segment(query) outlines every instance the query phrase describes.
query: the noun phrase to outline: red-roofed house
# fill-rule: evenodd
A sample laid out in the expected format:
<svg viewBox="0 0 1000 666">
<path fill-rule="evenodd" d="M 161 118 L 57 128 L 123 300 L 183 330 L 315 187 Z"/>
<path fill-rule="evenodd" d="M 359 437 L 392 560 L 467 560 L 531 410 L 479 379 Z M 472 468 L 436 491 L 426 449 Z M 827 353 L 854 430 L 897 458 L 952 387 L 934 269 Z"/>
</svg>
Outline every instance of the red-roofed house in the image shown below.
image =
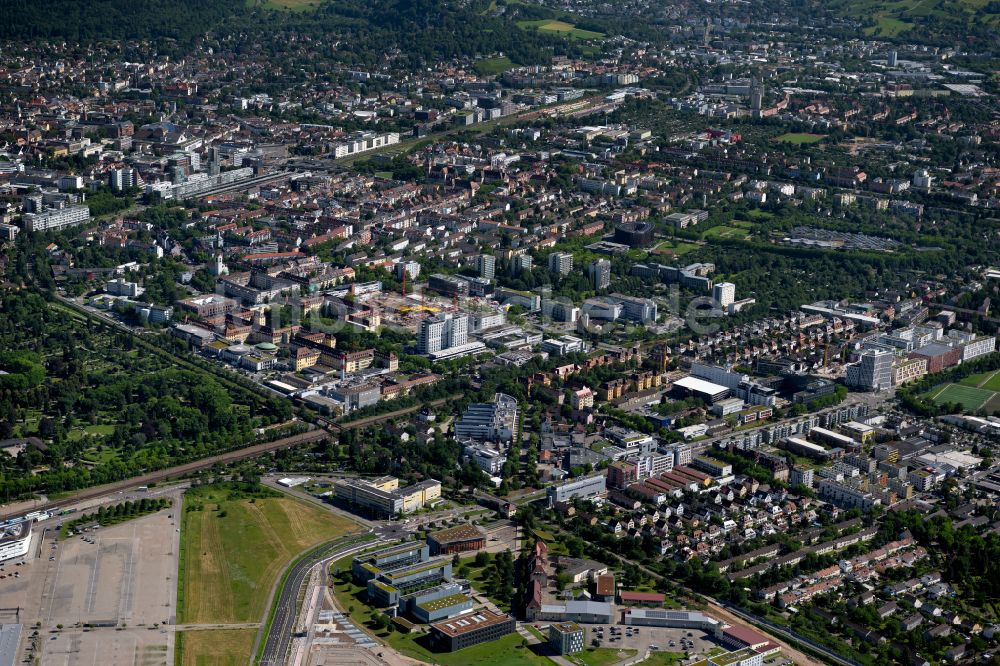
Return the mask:
<svg viewBox="0 0 1000 666">
<path fill-rule="evenodd" d="M 665 595 L 660 593 L 627 591 L 621 591 L 619 594 L 619 603 L 623 605 L 634 606 L 662 607 L 665 600 Z"/>
<path fill-rule="evenodd" d="M 769 639 L 756 631 L 747 627 L 739 625 L 733 625 L 723 629 L 721 642 L 734 650 L 739 650 L 745 648 L 757 649 L 764 646 L 770 642 Z"/>
</svg>

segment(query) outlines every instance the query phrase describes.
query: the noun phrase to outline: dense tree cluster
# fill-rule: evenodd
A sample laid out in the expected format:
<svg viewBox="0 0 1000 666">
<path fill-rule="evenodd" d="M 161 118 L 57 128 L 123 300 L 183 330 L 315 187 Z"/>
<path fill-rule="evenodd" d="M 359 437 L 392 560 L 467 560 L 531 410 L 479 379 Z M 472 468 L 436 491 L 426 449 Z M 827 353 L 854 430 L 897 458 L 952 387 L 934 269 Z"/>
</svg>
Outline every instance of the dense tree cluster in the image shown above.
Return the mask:
<svg viewBox="0 0 1000 666">
<path fill-rule="evenodd" d="M 35 436 L 42 440 L 43 448 L 29 447 L 15 457 L 0 453 L 0 499 L 9 500 L 39 492 L 54 492 L 114 481 L 249 444 L 255 439 L 254 428 L 288 418 L 288 403 L 267 400 L 240 385 L 229 386 L 196 365 L 178 367 L 149 340 L 139 340 L 91 320 L 79 321 L 30 290 L 0 294 L 0 367 L 10 374 L 0 375 L 0 438 Z"/>
</svg>

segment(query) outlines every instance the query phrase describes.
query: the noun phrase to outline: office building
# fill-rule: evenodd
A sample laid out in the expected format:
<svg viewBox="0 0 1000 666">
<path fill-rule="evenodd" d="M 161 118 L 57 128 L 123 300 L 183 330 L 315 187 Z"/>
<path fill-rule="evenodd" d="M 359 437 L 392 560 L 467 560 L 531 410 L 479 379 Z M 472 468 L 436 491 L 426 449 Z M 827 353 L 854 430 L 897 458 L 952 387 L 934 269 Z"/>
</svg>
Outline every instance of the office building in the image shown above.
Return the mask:
<svg viewBox="0 0 1000 666">
<path fill-rule="evenodd" d="M 452 575 L 451 557 L 441 557 L 430 559 L 392 570 L 381 571 L 367 582 L 368 599 L 374 605 L 385 607 L 398 605 L 403 595 L 438 584 L 444 581 L 451 581 Z"/>
<path fill-rule="evenodd" d="M 605 259 L 598 259 L 590 264 L 588 268 L 588 275 L 592 285 L 595 290 L 601 290 L 606 289 L 610 286 L 611 280 L 611 264 L 609 260 Z"/>
<path fill-rule="evenodd" d="M 406 612 L 418 622 L 427 624 L 460 615 L 472 609 L 474 604 L 473 600 L 461 590 L 459 585 L 452 583 L 447 583 L 412 593 L 400 597 L 399 608 Z"/>
<path fill-rule="evenodd" d="M 866 349 L 861 352 L 860 361 L 848 367 L 846 381 L 847 386 L 858 389 L 870 391 L 878 391 L 891 388 L 893 375 L 893 355 L 890 351 L 878 349 Z"/>
<path fill-rule="evenodd" d="M 474 267 L 479 277 L 492 280 L 495 276 L 496 258 L 492 255 L 477 255 L 474 259 Z"/>
<path fill-rule="evenodd" d="M 399 488 L 399 481 L 394 477 L 388 476 L 373 480 L 357 479 L 343 479 L 334 484 L 335 497 L 339 500 L 372 515 L 390 517 L 412 512 L 441 497 L 441 482 L 431 479 L 425 480 L 404 488 Z"/>
<path fill-rule="evenodd" d="M 549 645 L 558 655 L 568 655 L 577 653 L 583 651 L 585 643 L 585 632 L 584 628 L 574 622 L 554 622 L 549 625 Z"/>
<path fill-rule="evenodd" d="M 405 543 L 391 546 L 356 556 L 352 560 L 352 573 L 354 578 L 358 583 L 365 584 L 383 571 L 387 571 L 403 568 L 429 559 L 429 545 L 416 541 L 411 541 Z"/>
<path fill-rule="evenodd" d="M 443 651 L 454 652 L 477 644 L 495 641 L 515 631 L 515 621 L 512 616 L 481 609 L 471 614 L 467 614 L 457 618 L 441 621 L 431 625 L 431 641 L 435 648 Z"/>
<path fill-rule="evenodd" d="M 610 298 L 621 305 L 620 317 L 627 320 L 639 323 L 648 323 L 655 322 L 657 317 L 657 304 L 651 299 L 627 296 L 619 294 L 612 294 Z"/>
<path fill-rule="evenodd" d="M 440 313 L 421 321 L 418 334 L 417 351 L 421 354 L 433 354 L 444 350 L 462 346 L 468 343 L 469 315 L 462 313 Z"/>
<path fill-rule="evenodd" d="M 518 404 L 516 399 L 506 394 L 496 393 L 492 403 L 474 403 L 469 405 L 463 415 L 455 424 L 455 437 L 460 441 L 476 441 L 509 442 L 513 440 L 516 434 L 518 425 Z"/>
<path fill-rule="evenodd" d="M 577 479 L 555 486 L 550 486 L 547 490 L 548 501 L 550 506 L 576 499 L 590 499 L 602 495 L 606 492 L 606 478 L 602 473 Z"/>
<path fill-rule="evenodd" d="M 713 298 L 721 308 L 726 308 L 735 302 L 735 284 L 728 282 L 724 282 L 713 285 Z"/>
<path fill-rule="evenodd" d="M 554 252 L 548 256 L 548 263 L 549 271 L 561 275 L 569 274 L 573 267 L 573 254 L 562 252 Z"/>
<path fill-rule="evenodd" d="M 433 274 L 429 276 L 427 285 L 429 289 L 448 297 L 469 296 L 469 282 L 458 277 L 440 274 Z"/>
</svg>

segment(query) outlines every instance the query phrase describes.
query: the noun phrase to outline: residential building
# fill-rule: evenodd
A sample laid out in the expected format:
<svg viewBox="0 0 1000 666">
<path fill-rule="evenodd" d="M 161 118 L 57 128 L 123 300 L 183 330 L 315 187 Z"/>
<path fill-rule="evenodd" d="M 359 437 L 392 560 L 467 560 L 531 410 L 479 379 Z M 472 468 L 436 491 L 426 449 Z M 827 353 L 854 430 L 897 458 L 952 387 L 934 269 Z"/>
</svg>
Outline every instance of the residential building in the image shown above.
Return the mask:
<svg viewBox="0 0 1000 666">
<path fill-rule="evenodd" d="M 592 287 L 596 290 L 601 290 L 606 289 L 610 286 L 611 280 L 611 264 L 609 260 L 605 259 L 598 259 L 590 264 L 588 268 L 588 275 L 590 279 Z"/>
<path fill-rule="evenodd" d="M 549 271 L 561 275 L 569 274 L 573 267 L 573 256 L 571 253 L 559 252 L 554 252 L 548 256 L 548 263 Z"/>
<path fill-rule="evenodd" d="M 713 285 L 713 299 L 717 302 L 720 307 L 725 308 L 735 302 L 735 284 L 728 282 L 724 282 Z"/>
<path fill-rule="evenodd" d="M 898 358 L 893 360 L 893 386 L 900 386 L 919 379 L 927 374 L 927 360 L 924 358 L 912 358 L 906 359 Z"/>
<path fill-rule="evenodd" d="M 479 277 L 492 280 L 495 276 L 496 257 L 492 255 L 477 255 L 474 260 L 474 267 Z"/>
<path fill-rule="evenodd" d="M 420 322 L 417 345 L 417 351 L 421 354 L 433 354 L 441 351 L 466 345 L 468 341 L 469 315 L 462 313 L 439 313 Z"/>
<path fill-rule="evenodd" d="M 89 208 L 85 205 L 69 205 L 59 208 L 51 208 L 36 212 L 28 212 L 22 215 L 23 229 L 30 232 L 40 232 L 58 230 L 81 224 L 88 223 L 91 219 Z"/>
</svg>

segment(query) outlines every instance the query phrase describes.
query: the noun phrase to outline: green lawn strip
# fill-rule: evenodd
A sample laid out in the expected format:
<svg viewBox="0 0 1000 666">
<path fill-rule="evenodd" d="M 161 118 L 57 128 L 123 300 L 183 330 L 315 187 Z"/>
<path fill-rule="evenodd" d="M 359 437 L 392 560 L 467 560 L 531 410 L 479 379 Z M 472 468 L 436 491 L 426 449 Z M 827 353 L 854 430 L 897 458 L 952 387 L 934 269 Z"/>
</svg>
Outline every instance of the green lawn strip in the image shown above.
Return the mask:
<svg viewBox="0 0 1000 666">
<path fill-rule="evenodd" d="M 637 650 L 633 649 L 605 648 L 588 648 L 581 652 L 568 657 L 569 661 L 585 666 L 609 666 L 623 660 L 633 657 L 637 654 Z"/>
</svg>

